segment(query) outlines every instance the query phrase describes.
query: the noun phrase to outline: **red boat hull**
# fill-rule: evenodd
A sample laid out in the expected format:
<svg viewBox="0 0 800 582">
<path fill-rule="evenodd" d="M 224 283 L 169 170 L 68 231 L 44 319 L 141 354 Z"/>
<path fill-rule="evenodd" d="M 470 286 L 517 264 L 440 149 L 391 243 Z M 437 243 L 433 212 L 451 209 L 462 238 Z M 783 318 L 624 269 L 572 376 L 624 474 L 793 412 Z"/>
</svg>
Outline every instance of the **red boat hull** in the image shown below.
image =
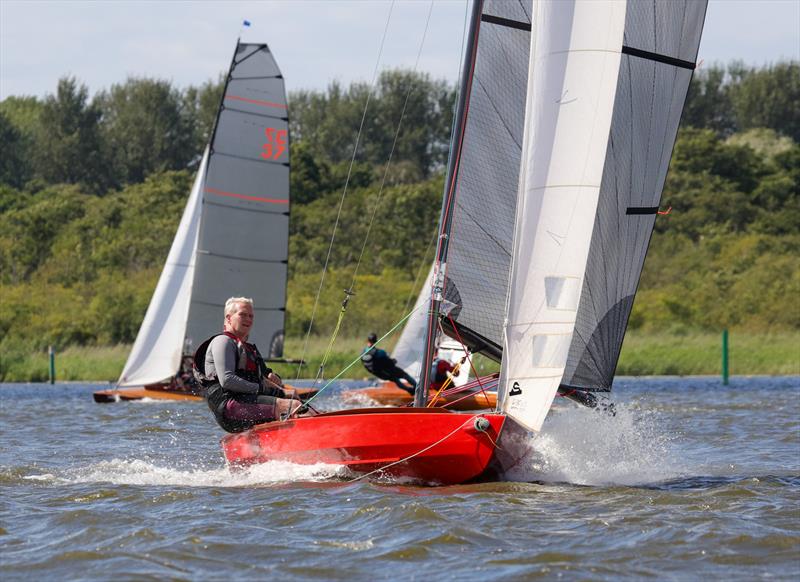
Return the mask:
<svg viewBox="0 0 800 582">
<path fill-rule="evenodd" d="M 226 459 L 233 467 L 278 460 L 302 464 L 326 463 L 346 466 L 355 473 L 362 474 L 378 471 L 381 476 L 404 477 L 433 484 L 457 484 L 472 480 L 485 472 L 492 458 L 506 416 L 492 413 L 464 414 L 432 409 L 409 408 L 388 410 L 371 408 L 341 411 L 286 421 L 278 421 L 258 426 L 244 433 L 228 435 L 221 440 Z"/>
</svg>

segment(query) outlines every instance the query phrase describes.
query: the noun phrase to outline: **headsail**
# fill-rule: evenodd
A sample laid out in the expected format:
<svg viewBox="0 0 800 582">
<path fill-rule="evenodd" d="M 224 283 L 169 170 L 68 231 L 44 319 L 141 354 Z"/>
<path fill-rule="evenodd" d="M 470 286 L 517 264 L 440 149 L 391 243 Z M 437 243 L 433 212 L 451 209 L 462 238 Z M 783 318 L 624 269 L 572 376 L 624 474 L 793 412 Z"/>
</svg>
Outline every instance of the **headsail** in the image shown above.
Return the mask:
<svg viewBox="0 0 800 582">
<path fill-rule="evenodd" d="M 130 354 L 118 382 L 119 386 L 140 386 L 159 382 L 174 375 L 180 366 L 192 287 L 196 246 L 201 214 L 201 193 L 208 157 L 208 149 L 204 154 L 168 256 Z"/>
<path fill-rule="evenodd" d="M 422 365 L 425 330 L 428 313 L 426 308 L 430 303 L 434 272 L 432 266 L 414 305 L 414 311 L 407 321 L 401 333 L 392 355 L 398 366 L 404 370 L 415 379 L 419 379 Z M 438 345 L 439 352 L 441 357 L 453 363 L 461 362 L 465 354 L 465 350 L 461 343 L 445 336 L 440 338 Z M 470 368 L 467 364 L 461 366 L 453 382 L 453 386 L 461 386 L 469 380 Z"/>
<path fill-rule="evenodd" d="M 501 378 L 502 409 L 526 428 L 539 430 L 561 381 L 574 328 L 598 200 L 618 76 L 625 20 L 626 4 L 610 0 L 588 2 L 535 2 L 535 30 L 531 53 L 525 135 L 516 222 Z"/>
<path fill-rule="evenodd" d="M 518 211 L 517 238 L 509 303 L 509 318 L 501 379 L 504 410 L 531 429 L 540 429 L 559 384 L 594 390 L 609 390 L 652 229 L 700 39 L 706 5 L 705 1 L 680 0 L 671 2 L 643 2 L 537 3 L 536 60 L 532 65 L 529 110 L 530 142 Z M 566 57 L 564 51 L 580 50 L 603 52 L 581 72 L 575 70 L 591 53 Z M 547 39 L 555 34 L 569 41 L 570 48 L 559 48 L 559 38 Z M 583 111 L 588 117 L 574 116 Z"/>
<path fill-rule="evenodd" d="M 168 258 L 129 357 L 119 381 L 119 386 L 140 386 L 169 380 L 179 370 L 183 351 L 222 329 L 224 301 L 231 296 L 250 296 L 254 299 L 257 322 L 251 340 L 272 358 L 282 356 L 288 256 L 289 171 L 288 122 L 283 78 L 266 44 L 237 44 L 211 141 L 204 155 Z"/>
</svg>

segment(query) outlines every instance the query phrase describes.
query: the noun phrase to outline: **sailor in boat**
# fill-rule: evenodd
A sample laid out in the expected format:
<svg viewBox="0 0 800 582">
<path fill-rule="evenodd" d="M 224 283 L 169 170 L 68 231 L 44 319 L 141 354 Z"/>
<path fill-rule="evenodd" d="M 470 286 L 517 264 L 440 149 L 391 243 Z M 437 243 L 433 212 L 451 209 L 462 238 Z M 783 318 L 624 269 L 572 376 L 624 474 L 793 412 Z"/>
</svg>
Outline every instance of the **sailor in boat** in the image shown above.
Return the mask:
<svg viewBox="0 0 800 582">
<path fill-rule="evenodd" d="M 234 297 L 227 299 L 224 310 L 224 331 L 204 341 L 195 353 L 194 358 L 195 373 L 199 382 L 207 389 L 207 402 L 219 425 L 228 432 L 234 433 L 244 431 L 257 424 L 273 421 L 305 410 L 299 399 L 284 389 L 280 377 L 267 367 L 255 344 L 247 342 L 254 318 L 253 302 L 251 298 Z"/>
<path fill-rule="evenodd" d="M 432 369 L 432 376 L 433 380 L 429 389 L 438 391 L 443 387 L 452 373 L 454 373 L 456 366 L 446 359 L 440 357 L 438 348 L 435 348 Z"/>
<path fill-rule="evenodd" d="M 386 351 L 376 347 L 377 337 L 376 333 L 370 333 L 367 338 L 367 344 L 361 357 L 361 361 L 366 369 L 378 378 L 394 382 L 397 386 L 413 395 L 416 387 L 416 381 L 404 370 L 397 366 L 396 361 L 387 354 Z M 402 383 L 404 379 L 406 383 Z"/>
</svg>

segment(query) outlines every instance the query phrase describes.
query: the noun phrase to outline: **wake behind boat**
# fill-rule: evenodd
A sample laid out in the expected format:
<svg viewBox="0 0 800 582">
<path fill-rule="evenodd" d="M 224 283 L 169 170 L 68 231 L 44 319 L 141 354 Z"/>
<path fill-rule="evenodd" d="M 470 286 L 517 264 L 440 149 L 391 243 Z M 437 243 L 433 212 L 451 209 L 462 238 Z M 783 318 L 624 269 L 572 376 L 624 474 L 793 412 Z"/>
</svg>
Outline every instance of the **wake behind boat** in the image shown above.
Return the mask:
<svg viewBox="0 0 800 582">
<path fill-rule="evenodd" d="M 226 460 L 235 465 L 281 460 L 305 464 L 320 462 L 343 463 L 357 473 L 397 475 L 431 483 L 458 483 L 492 472 L 505 473 L 529 453 L 529 436 L 539 431 L 558 391 L 579 402 L 592 404 L 596 393 L 609 392 L 654 223 L 683 106 L 695 64 L 706 7 L 705 1 L 677 0 L 669 3 L 544 1 L 527 4 L 475 0 L 473 8 L 447 175 L 423 350 L 424 356 L 414 406 L 399 412 L 382 409 L 350 411 L 270 423 L 222 439 Z M 501 359 L 497 413 L 446 412 L 425 407 L 434 347 L 439 328 L 465 341 L 470 350 Z"/>
</svg>

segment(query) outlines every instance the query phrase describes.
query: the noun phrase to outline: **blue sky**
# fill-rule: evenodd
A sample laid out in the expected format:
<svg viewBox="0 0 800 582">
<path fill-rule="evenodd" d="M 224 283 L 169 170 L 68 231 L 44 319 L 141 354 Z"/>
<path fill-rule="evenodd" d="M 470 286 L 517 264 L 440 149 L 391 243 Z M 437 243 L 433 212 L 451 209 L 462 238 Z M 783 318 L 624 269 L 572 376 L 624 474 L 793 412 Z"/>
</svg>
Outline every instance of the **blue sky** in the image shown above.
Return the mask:
<svg viewBox="0 0 800 582">
<path fill-rule="evenodd" d="M 54 91 L 58 78 L 69 73 L 88 85 L 92 93 L 136 75 L 169 79 L 177 86 L 198 85 L 219 75 L 227 67 L 243 18 L 253 22 L 241 39 L 269 43 L 281 67 L 290 91 L 301 88 L 323 89 L 332 81 L 371 80 L 390 7 L 392 11 L 380 66 L 414 68 L 430 5 L 427 0 L 397 0 L 394 5 L 384 0 L 344 0 L 180 1 L 160 2 L 145 0 L 70 1 L 0 0 L 0 100 L 10 95 L 43 95 Z M 800 0 L 711 0 L 699 56 L 706 64 L 740 59 L 754 66 L 789 58 L 800 59 Z M 466 8 L 465 0 L 435 0 L 418 68 L 438 78 L 456 79 Z"/>
</svg>

